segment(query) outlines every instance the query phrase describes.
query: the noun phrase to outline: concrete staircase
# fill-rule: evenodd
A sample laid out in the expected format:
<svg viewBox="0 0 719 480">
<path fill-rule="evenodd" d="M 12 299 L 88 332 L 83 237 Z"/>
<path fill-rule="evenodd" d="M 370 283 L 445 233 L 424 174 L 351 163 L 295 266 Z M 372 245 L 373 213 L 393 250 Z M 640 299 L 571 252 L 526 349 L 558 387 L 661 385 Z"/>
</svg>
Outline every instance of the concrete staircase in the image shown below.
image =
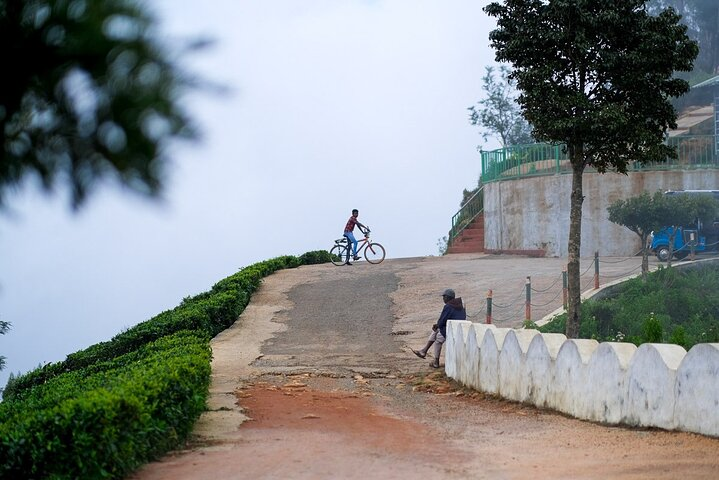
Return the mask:
<svg viewBox="0 0 719 480">
<path fill-rule="evenodd" d="M 481 212 L 451 243 L 447 251 L 448 254 L 463 253 L 480 253 L 484 251 L 484 216 Z"/>
</svg>

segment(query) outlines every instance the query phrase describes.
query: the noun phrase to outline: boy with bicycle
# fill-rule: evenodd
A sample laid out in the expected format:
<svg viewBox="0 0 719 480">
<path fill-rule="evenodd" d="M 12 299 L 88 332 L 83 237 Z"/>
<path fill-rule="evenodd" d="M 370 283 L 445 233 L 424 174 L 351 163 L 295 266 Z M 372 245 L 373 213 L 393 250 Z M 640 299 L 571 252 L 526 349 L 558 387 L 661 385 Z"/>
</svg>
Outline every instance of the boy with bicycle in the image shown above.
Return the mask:
<svg viewBox="0 0 719 480">
<path fill-rule="evenodd" d="M 349 219 L 345 227 L 343 235 L 345 237 L 352 243 L 352 251 L 354 260 L 358 260 L 357 249 L 358 242 L 353 235 L 354 226 L 358 226 L 363 233 L 368 228 L 361 223 L 357 219 L 359 213 L 358 209 L 353 209 L 352 214 Z M 346 265 L 351 265 L 349 255 L 350 257 L 350 251 L 348 247 L 347 252 Z"/>
</svg>

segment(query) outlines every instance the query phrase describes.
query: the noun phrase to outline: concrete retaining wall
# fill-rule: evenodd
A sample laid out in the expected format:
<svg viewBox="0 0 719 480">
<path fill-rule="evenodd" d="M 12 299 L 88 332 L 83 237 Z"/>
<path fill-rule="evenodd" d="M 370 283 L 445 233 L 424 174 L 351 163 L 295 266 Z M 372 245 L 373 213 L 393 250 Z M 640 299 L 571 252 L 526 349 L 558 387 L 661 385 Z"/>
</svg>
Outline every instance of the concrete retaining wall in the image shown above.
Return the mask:
<svg viewBox="0 0 719 480">
<path fill-rule="evenodd" d="M 548 257 L 567 257 L 569 224 L 570 198 L 572 175 L 568 174 L 553 175 L 521 178 L 487 183 L 484 187 L 484 238 L 486 251 L 497 252 L 523 252 L 534 254 L 541 251 Z M 598 251 L 601 256 L 625 256 L 637 254 L 641 247 L 639 237 L 627 229 L 608 221 L 607 206 L 619 199 L 626 199 L 637 195 L 644 191 L 652 193 L 658 190 L 703 189 L 716 189 L 719 184 L 719 169 L 698 169 L 694 170 L 680 170 L 633 172 L 626 175 L 611 173 L 602 174 L 585 173 L 583 177 L 583 191 L 585 198 L 582 207 L 583 217 L 581 237 L 581 256 L 590 256 Z"/>
<path fill-rule="evenodd" d="M 578 418 L 610 424 L 622 424 L 693 432 L 719 437 L 719 344 L 698 344 L 687 352 L 681 346 L 665 344 L 644 344 L 637 348 L 634 344 L 609 342 L 599 343 L 593 340 L 568 340 L 562 334 L 541 334 L 536 330 L 497 328 L 493 325 L 452 320 L 448 322 L 445 358 L 445 368 L 447 375 L 472 388 L 509 399 L 553 409 Z"/>
</svg>

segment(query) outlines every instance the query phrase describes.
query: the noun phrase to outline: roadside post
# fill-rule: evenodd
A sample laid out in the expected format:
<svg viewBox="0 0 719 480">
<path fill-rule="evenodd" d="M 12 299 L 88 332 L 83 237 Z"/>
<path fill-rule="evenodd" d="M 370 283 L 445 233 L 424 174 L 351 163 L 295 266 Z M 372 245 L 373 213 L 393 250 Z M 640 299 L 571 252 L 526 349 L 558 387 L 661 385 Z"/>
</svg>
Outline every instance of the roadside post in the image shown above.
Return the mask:
<svg viewBox="0 0 719 480">
<path fill-rule="evenodd" d="M 525 321 L 527 322 L 531 321 L 531 277 L 527 275 L 525 283 Z"/>
<path fill-rule="evenodd" d="M 487 304 L 486 311 L 486 324 L 492 324 L 492 291 L 490 288 L 487 295 L 486 306 Z"/>
<path fill-rule="evenodd" d="M 594 285 L 594 290 L 599 289 L 599 255 L 598 251 L 595 251 L 594 262 L 595 266 Z"/>
</svg>

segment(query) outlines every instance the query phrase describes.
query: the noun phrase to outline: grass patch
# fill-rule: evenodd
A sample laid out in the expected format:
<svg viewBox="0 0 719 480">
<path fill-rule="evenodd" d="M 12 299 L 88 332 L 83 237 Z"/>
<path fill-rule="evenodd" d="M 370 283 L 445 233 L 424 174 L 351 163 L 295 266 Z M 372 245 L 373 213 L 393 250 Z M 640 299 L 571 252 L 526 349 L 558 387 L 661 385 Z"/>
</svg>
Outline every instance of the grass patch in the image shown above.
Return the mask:
<svg viewBox="0 0 719 480">
<path fill-rule="evenodd" d="M 649 274 L 646 284 L 639 277 L 624 282 L 605 298 L 585 300 L 581 305 L 580 338 L 590 338 L 601 341 L 631 342 L 638 346 L 643 343 L 674 343 L 688 349 L 697 344 L 719 342 L 719 269 L 713 263 L 695 264 L 690 268 L 662 268 Z M 566 313 L 557 316 L 538 330 L 544 333 L 565 333 Z"/>
</svg>

